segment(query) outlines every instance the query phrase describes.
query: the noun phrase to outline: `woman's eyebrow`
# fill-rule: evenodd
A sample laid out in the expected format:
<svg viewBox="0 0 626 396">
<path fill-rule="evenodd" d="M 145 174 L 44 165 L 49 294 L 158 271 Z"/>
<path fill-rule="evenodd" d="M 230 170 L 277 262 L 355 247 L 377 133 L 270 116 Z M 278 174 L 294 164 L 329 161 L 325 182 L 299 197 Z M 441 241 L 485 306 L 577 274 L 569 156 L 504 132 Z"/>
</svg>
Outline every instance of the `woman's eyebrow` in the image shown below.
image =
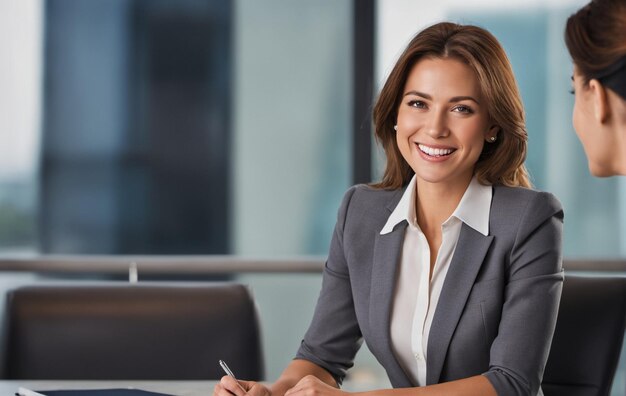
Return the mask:
<svg viewBox="0 0 626 396">
<path fill-rule="evenodd" d="M 465 100 L 469 100 L 473 101 L 477 104 L 480 105 L 479 101 L 473 97 L 471 96 L 456 96 L 458 97 L 454 97 L 449 100 L 450 103 L 453 103 Z"/>
<path fill-rule="evenodd" d="M 419 96 L 429 100 L 433 99 L 432 98 L 432 96 L 425 93 L 424 93 L 418 91 L 412 90 L 405 93 L 404 96 L 414 95 L 415 96 Z"/>
<path fill-rule="evenodd" d="M 456 97 L 452 97 L 449 101 L 450 103 L 454 103 L 465 100 L 470 100 L 480 105 L 479 101 L 473 97 L 471 96 L 457 96 Z M 432 100 L 432 96 L 428 94 L 421 92 L 413 90 L 412 90 L 405 93 L 404 96 L 408 96 L 410 95 L 422 97 L 429 100 Z"/>
</svg>

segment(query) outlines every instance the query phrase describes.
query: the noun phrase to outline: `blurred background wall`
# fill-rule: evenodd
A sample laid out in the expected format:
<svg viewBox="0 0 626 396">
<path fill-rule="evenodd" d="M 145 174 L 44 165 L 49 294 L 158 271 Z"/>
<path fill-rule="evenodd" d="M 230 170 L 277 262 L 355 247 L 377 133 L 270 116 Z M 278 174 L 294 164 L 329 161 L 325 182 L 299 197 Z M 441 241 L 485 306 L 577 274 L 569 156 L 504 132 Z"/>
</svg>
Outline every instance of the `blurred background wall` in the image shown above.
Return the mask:
<svg viewBox="0 0 626 396">
<path fill-rule="evenodd" d="M 3 0 L 1 8 L 0 138 L 0 248 L 5 252 L 120 254 L 166 254 L 325 255 L 338 201 L 352 181 L 353 75 L 353 4 L 349 1 L 306 1 L 114 0 L 98 3 L 73 0 Z M 562 40 L 563 22 L 584 0 L 490 2 L 485 0 L 425 2 L 380 0 L 376 3 L 374 96 L 401 50 L 417 30 L 443 19 L 485 26 L 500 39 L 511 59 L 526 106 L 529 135 L 528 166 L 537 187 L 556 193 L 568 211 L 564 253 L 569 257 L 613 258 L 626 256 L 626 202 L 623 178 L 595 179 L 589 175 L 583 153 L 571 126 L 570 62 Z M 382 161 L 375 147 L 372 180 L 380 176 Z"/>
</svg>

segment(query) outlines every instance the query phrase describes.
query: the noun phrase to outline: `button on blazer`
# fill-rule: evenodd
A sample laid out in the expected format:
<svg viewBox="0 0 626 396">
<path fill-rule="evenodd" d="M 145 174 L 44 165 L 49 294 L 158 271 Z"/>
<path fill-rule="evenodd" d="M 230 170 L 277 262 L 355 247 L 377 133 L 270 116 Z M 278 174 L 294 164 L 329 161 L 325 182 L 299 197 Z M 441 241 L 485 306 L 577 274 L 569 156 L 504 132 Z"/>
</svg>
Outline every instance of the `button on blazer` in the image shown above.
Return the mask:
<svg viewBox="0 0 626 396">
<path fill-rule="evenodd" d="M 483 374 L 490 380 L 499 395 L 542 395 L 540 386 L 555 326 L 563 279 L 561 247 L 563 212 L 559 201 L 551 194 L 518 187 L 494 186 L 487 237 L 463 223 L 454 254 L 434 316 L 427 347 L 427 385 Z M 341 204 L 323 276 L 322 288 L 311 324 L 295 357 L 308 360 L 326 369 L 341 383 L 363 340 L 386 371 L 392 385 L 398 387 L 415 387 L 392 351 L 390 336 L 390 323 L 396 278 L 407 222 L 399 223 L 390 234 L 380 235 L 381 230 L 403 194 L 403 190 L 385 190 L 359 185 L 348 190 Z M 407 326 L 411 326 L 412 318 L 407 318 Z"/>
</svg>

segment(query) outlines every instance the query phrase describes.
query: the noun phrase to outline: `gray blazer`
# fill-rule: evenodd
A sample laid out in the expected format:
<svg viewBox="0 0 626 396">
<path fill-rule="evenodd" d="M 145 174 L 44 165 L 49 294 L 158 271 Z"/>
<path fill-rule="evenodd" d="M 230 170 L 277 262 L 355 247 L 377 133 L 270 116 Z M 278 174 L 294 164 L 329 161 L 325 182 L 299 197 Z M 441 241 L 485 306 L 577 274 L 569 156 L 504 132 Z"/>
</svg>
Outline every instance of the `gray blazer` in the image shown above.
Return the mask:
<svg viewBox="0 0 626 396">
<path fill-rule="evenodd" d="M 433 319 L 427 349 L 427 385 L 483 374 L 490 380 L 499 395 L 542 395 L 540 386 L 554 330 L 562 286 L 561 245 L 563 213 L 560 203 L 553 195 L 528 189 L 494 186 L 489 225 L 490 236 L 485 236 L 463 223 L 455 251 Z M 329 371 L 339 383 L 353 364 L 353 359 L 363 340 L 386 371 L 392 385 L 397 388 L 414 386 L 392 351 L 390 340 L 390 322 L 396 275 L 406 227 L 406 221 L 397 225 L 390 234 L 380 235 L 381 230 L 400 199 L 403 190 L 386 191 L 360 185 L 348 190 L 340 207 L 328 257 L 324 271 L 322 288 L 311 324 L 295 357 L 313 362 Z"/>
</svg>

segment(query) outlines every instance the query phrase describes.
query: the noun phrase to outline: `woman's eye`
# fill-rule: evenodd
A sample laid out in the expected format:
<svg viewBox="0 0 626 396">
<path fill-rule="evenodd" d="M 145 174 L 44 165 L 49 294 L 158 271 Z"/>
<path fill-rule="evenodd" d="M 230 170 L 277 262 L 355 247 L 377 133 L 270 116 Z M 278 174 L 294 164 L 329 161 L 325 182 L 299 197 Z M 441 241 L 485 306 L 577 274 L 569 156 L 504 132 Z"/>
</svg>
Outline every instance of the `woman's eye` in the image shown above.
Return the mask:
<svg viewBox="0 0 626 396">
<path fill-rule="evenodd" d="M 569 91 L 570 94 L 575 95 L 575 89 L 573 88 L 572 87 Z"/>
<path fill-rule="evenodd" d="M 422 109 L 425 108 L 426 108 L 426 104 L 422 101 L 418 100 L 411 100 L 408 104 L 409 106 Z"/>
<path fill-rule="evenodd" d="M 468 106 L 462 105 L 460 105 L 453 108 L 453 111 L 465 114 L 472 114 L 473 112 L 473 110 Z"/>
</svg>

